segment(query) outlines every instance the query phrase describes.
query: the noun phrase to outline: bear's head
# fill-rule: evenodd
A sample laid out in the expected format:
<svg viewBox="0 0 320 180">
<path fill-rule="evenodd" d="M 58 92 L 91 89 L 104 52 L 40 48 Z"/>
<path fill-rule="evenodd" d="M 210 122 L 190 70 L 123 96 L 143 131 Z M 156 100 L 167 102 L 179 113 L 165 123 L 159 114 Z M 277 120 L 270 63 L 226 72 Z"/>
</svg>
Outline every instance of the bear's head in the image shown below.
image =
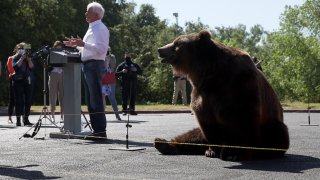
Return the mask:
<svg viewBox="0 0 320 180">
<path fill-rule="evenodd" d="M 207 30 L 203 30 L 198 33 L 194 33 L 186 35 L 182 35 L 177 38 L 171 43 L 164 46 L 158 49 L 159 56 L 162 58 L 161 62 L 171 64 L 175 69 L 180 71 L 184 73 L 190 72 L 189 68 L 192 68 L 201 62 L 195 62 L 205 58 L 209 58 L 208 52 L 213 51 L 207 49 L 212 48 L 213 42 L 211 39 L 211 34 Z"/>
</svg>

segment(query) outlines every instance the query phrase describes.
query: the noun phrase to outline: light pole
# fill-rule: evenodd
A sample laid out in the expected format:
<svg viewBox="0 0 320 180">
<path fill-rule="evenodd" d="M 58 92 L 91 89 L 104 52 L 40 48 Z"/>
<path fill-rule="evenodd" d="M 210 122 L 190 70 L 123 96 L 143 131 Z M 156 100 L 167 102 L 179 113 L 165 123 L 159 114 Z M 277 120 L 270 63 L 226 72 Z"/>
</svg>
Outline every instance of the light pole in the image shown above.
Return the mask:
<svg viewBox="0 0 320 180">
<path fill-rule="evenodd" d="M 177 13 L 173 13 L 173 15 L 176 19 L 176 26 L 178 27 L 179 26 L 178 21 L 178 13 L 176 12 Z"/>
</svg>

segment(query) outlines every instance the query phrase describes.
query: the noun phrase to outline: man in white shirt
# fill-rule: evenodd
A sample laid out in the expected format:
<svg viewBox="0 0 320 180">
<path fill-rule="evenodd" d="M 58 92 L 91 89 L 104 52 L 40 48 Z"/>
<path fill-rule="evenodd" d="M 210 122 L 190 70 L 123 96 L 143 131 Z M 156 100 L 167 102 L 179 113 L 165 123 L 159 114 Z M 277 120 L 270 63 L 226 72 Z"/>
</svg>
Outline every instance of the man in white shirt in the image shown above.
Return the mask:
<svg viewBox="0 0 320 180">
<path fill-rule="evenodd" d="M 81 37 L 73 38 L 75 37 L 68 38 L 63 42 L 68 46 L 76 47 L 80 50 L 81 54 L 82 65 L 82 69 L 84 76 L 84 81 L 85 93 L 86 101 L 90 115 L 91 124 L 93 129 L 93 136 L 100 137 L 106 137 L 106 119 L 104 111 L 104 107 L 102 98 L 102 87 L 101 80 L 104 70 L 104 62 L 107 52 L 109 45 L 109 38 L 110 36 L 108 28 L 103 24 L 101 20 L 104 15 L 104 9 L 100 3 L 94 2 L 87 5 L 87 11 L 85 14 L 87 23 L 89 23 L 89 27 L 82 41 Z"/>
</svg>

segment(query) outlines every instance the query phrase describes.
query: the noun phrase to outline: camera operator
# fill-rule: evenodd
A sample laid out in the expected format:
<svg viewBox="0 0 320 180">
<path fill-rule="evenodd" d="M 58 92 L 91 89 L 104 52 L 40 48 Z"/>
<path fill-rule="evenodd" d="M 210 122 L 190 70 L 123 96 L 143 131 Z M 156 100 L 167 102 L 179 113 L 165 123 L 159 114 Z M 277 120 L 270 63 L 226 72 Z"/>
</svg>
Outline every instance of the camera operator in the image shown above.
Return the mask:
<svg viewBox="0 0 320 180">
<path fill-rule="evenodd" d="M 21 126 L 21 116 L 23 116 L 23 120 L 24 126 L 31 125 L 33 125 L 29 120 L 28 118 L 30 113 L 31 103 L 31 95 L 32 91 L 31 80 L 31 72 L 34 66 L 33 62 L 29 56 L 30 49 L 30 45 L 23 42 L 18 44 L 18 49 L 17 53 L 13 56 L 12 64 L 14 69 L 14 73 L 12 77 L 13 81 L 13 86 L 15 94 L 16 100 L 16 105 L 15 103 L 16 111 L 16 116 L 17 120 L 16 124 L 17 126 Z"/>
<path fill-rule="evenodd" d="M 127 106 L 128 97 L 130 97 L 130 102 L 129 106 L 130 114 L 133 115 L 137 115 L 136 111 L 135 110 L 135 104 L 137 85 L 137 75 L 142 75 L 142 71 L 138 64 L 132 62 L 131 55 L 127 53 L 125 55 L 125 60 L 120 64 L 118 66 L 116 70 L 116 76 L 119 77 L 121 76 L 122 96 L 122 107 L 123 115 L 125 115 L 128 113 Z"/>
<path fill-rule="evenodd" d="M 256 56 L 255 58 L 253 55 L 252 60 L 257 68 L 262 72 L 263 72 L 262 66 L 261 65 L 261 61 L 258 60 Z"/>
</svg>

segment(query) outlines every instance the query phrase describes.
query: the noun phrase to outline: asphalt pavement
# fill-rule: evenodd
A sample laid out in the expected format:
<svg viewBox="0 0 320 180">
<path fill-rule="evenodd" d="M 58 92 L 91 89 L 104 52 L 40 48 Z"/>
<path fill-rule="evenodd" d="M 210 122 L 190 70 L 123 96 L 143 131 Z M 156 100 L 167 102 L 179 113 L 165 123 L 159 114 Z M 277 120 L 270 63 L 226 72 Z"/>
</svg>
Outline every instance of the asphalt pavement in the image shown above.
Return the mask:
<svg viewBox="0 0 320 180">
<path fill-rule="evenodd" d="M 126 133 L 127 135 L 126 121 L 119 122 L 112 113 L 106 115 L 108 120 L 107 129 L 108 140 L 98 142 L 80 139 L 62 139 L 50 138 L 50 134 L 61 131 L 43 118 L 43 125 L 35 138 L 19 138 L 29 130 L 29 134 L 33 132 L 34 128 L 26 127 L 17 127 L 13 124 L 7 124 L 8 116 L 0 116 L 0 179 L 128 179 L 282 179 L 320 179 L 320 126 L 301 126 L 303 125 L 320 125 L 320 113 L 310 113 L 310 119 L 307 113 L 284 113 L 284 119 L 289 129 L 291 143 L 290 148 L 285 157 L 280 159 L 238 162 L 231 162 L 208 158 L 204 156 L 173 156 L 161 155 L 153 146 L 153 141 L 155 137 L 170 139 L 197 126 L 194 116 L 189 113 L 141 113 L 136 116 L 129 116 L 130 123 L 132 127 L 128 129 L 129 138 L 127 150 Z M 39 118 L 39 114 L 30 116 L 30 122 L 36 123 Z M 122 116 L 123 120 L 127 120 L 128 116 Z M 57 126 L 63 126 L 59 122 Z M 85 127 L 85 131 L 90 130 Z M 138 148 L 143 150 L 134 150 Z"/>
</svg>

